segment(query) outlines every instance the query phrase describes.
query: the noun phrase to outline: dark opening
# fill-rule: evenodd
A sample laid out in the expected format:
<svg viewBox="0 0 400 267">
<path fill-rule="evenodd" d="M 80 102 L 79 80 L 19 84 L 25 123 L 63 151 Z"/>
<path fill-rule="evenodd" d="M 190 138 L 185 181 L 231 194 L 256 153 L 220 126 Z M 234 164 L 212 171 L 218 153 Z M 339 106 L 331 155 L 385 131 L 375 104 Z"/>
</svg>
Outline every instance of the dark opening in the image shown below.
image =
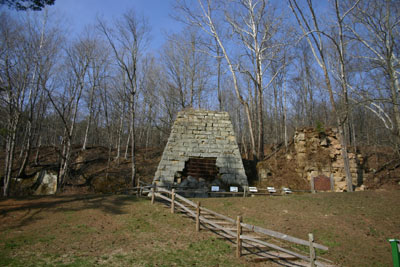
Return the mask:
<svg viewBox="0 0 400 267">
<path fill-rule="evenodd" d="M 185 162 L 185 167 L 183 171 L 183 176 L 186 177 L 191 176 L 197 179 L 202 178 L 206 180 L 211 182 L 212 181 L 216 178 L 218 174 L 218 170 L 216 164 L 216 158 L 212 157 L 203 157 L 205 158 L 197 157 L 190 157 L 188 161 Z"/>
</svg>

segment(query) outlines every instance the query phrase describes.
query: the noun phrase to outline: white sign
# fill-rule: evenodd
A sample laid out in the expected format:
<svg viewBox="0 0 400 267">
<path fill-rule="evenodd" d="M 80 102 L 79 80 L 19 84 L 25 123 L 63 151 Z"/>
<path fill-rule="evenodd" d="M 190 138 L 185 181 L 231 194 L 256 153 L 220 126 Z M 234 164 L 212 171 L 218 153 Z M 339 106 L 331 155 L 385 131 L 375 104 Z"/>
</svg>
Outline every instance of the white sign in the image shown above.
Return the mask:
<svg viewBox="0 0 400 267">
<path fill-rule="evenodd" d="M 232 186 L 230 188 L 230 192 L 238 192 L 238 187 Z"/>
<path fill-rule="evenodd" d="M 282 189 L 284 193 L 289 194 L 293 192 L 288 188 L 283 187 Z"/>
<path fill-rule="evenodd" d="M 268 192 L 271 193 L 276 193 L 276 189 L 273 187 L 267 187 Z"/>
<path fill-rule="evenodd" d="M 257 187 L 249 187 L 249 192 L 258 192 L 258 191 Z"/>
<path fill-rule="evenodd" d="M 211 189 L 212 192 L 218 192 L 219 190 L 219 186 L 212 186 Z"/>
</svg>

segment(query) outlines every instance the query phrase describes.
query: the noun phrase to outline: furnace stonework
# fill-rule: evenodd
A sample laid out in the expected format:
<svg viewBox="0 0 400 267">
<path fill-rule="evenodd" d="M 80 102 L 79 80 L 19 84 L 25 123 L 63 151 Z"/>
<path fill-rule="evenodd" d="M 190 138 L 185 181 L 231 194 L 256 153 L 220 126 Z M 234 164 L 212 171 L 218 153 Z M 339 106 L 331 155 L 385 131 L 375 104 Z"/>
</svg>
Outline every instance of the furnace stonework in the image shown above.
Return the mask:
<svg viewBox="0 0 400 267">
<path fill-rule="evenodd" d="M 196 110 L 190 109 L 179 112 L 172 128 L 171 133 L 165 148 L 157 170 L 155 174 L 154 181 L 168 184 L 179 183 L 181 178 L 185 180 L 185 168 L 189 159 L 215 159 L 216 168 L 218 173 L 214 179 L 219 180 L 225 184 L 230 185 L 238 185 L 242 187 L 247 187 L 248 183 L 238 146 L 234 133 L 232 124 L 228 113 L 204 110 Z M 209 184 L 213 181 L 208 180 Z"/>
</svg>

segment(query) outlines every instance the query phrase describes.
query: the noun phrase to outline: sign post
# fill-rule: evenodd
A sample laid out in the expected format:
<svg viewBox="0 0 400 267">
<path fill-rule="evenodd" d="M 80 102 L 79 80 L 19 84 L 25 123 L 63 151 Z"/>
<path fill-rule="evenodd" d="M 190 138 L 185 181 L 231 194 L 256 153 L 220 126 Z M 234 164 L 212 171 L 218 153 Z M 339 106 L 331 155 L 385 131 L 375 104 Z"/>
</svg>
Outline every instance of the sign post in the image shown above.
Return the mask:
<svg viewBox="0 0 400 267">
<path fill-rule="evenodd" d="M 389 239 L 389 241 L 391 244 L 392 251 L 393 265 L 395 267 L 400 267 L 400 257 L 399 253 L 400 247 L 400 240 L 394 239 Z"/>
</svg>

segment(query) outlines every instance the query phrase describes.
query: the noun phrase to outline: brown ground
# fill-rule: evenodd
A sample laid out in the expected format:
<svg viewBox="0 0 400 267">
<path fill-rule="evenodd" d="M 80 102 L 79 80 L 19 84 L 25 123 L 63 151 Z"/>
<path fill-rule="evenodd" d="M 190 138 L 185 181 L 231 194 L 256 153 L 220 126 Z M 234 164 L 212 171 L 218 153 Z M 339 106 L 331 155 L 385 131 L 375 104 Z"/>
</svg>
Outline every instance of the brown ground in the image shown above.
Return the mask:
<svg viewBox="0 0 400 267">
<path fill-rule="evenodd" d="M 64 194 L 106 193 L 114 193 L 125 189 L 131 187 L 131 156 L 124 160 L 124 149 L 119 159 L 115 159 L 116 155 L 116 150 L 109 152 L 108 148 L 99 146 L 95 147 L 88 147 L 85 151 L 81 151 L 81 146 L 74 146 L 71 155 L 71 166 L 68 178 L 66 180 L 66 185 L 63 191 Z M 137 179 L 143 182 L 151 183 L 162 153 L 161 148 L 138 148 L 136 154 L 136 169 Z M 22 178 L 29 179 L 43 168 L 57 174 L 59 155 L 55 147 L 40 147 L 39 159 L 38 164 L 34 163 L 36 152 L 36 148 L 32 151 L 29 163 Z M 11 184 L 10 196 L 19 196 L 30 195 L 29 190 L 23 189 L 14 190 Z M 16 158 L 14 166 L 14 178 L 17 172 L 20 163 L 18 159 L 19 153 L 16 153 Z M 0 152 L 0 165 L 4 165 L 4 155 Z M 4 169 L 0 167 L 0 177 L 3 175 Z M 112 159 L 109 162 L 108 158 Z"/>
<path fill-rule="evenodd" d="M 271 263 L 249 263 L 245 259 L 235 260 L 234 249 L 225 241 L 219 240 L 209 232 L 203 231 L 199 233 L 194 232 L 194 220 L 171 214 L 162 204 L 151 205 L 149 200 L 123 195 L 83 195 L 75 196 L 42 197 L 0 200 L 0 266 L 91 266 L 95 265 L 116 266 L 190 266 L 270 266 Z M 309 232 L 313 232 L 317 242 L 327 246 L 331 249 L 321 256 L 334 261 L 338 266 L 391 266 L 390 246 L 387 238 L 400 238 L 400 207 L 398 203 L 400 191 L 368 191 L 351 193 L 327 193 L 281 196 L 269 196 L 201 199 L 202 205 L 234 218 L 238 215 L 243 216 L 245 222 L 306 239 Z"/>
<path fill-rule="evenodd" d="M 169 266 L 173 265 L 184 266 L 190 265 L 205 266 L 215 266 L 219 264 L 223 266 L 242 265 L 244 261 L 237 262 L 234 258 L 233 249 L 226 243 L 213 237 L 209 232 L 194 233 L 194 225 L 192 221 L 169 213 L 162 204 L 151 205 L 150 200 L 122 195 L 85 195 L 81 196 L 67 196 L 0 200 L 0 266 L 92 266 L 96 265 L 113 266 Z"/>
<path fill-rule="evenodd" d="M 151 207 L 148 201 L 120 195 L 87 195 L 91 192 L 114 192 L 127 187 L 130 174 L 130 160 L 111 161 L 107 168 L 108 149 L 101 147 L 93 147 L 82 153 L 77 146 L 73 155 L 74 162 L 71 181 L 62 195 L 51 197 L 28 197 L 16 199 L 0 200 L 0 266 L 91 266 L 100 264 L 118 266 L 134 265 L 138 266 L 171 265 L 226 266 L 250 264 L 243 260 L 235 261 L 233 250 L 228 244 L 206 233 L 193 234 L 193 222 L 171 214 L 159 205 Z M 278 197 L 232 198 L 222 199 L 205 199 L 203 205 L 233 217 L 243 215 L 246 222 L 306 239 L 308 233 L 313 232 L 317 241 L 332 248 L 324 256 L 343 266 L 391 266 L 391 259 L 388 238 L 400 238 L 400 210 L 398 202 L 400 198 L 400 186 L 400 174 L 399 161 L 394 160 L 394 155 L 389 148 L 370 148 L 361 150 L 366 160 L 367 188 L 380 190 L 354 193 L 324 193 L 313 195 L 309 194 Z M 137 159 L 138 176 L 142 181 L 151 182 L 162 153 L 161 149 L 138 150 Z M 269 160 L 275 168 L 276 181 L 287 184 L 293 179 L 290 162 L 284 161 L 285 154 L 281 151 Z M 53 148 L 48 147 L 41 150 L 40 166 L 29 165 L 27 176 L 43 168 L 54 168 L 58 158 Z M 249 181 L 254 181 L 254 169 L 248 169 Z M 255 166 L 246 161 L 246 166 Z"/>
<path fill-rule="evenodd" d="M 400 191 L 372 191 L 348 193 L 334 193 L 300 194 L 288 196 L 261 197 L 216 199 L 202 199 L 202 205 L 234 218 L 239 215 L 243 217 L 245 222 L 288 234 L 303 239 L 307 239 L 308 233 L 313 233 L 317 243 L 324 244 L 331 249 L 322 256 L 334 261 L 338 266 L 392 266 L 389 238 L 400 238 Z"/>
<path fill-rule="evenodd" d="M 365 160 L 366 158 L 364 168 L 369 171 L 367 173 L 367 178 L 365 183 L 368 189 L 373 189 L 388 189 L 386 190 L 395 189 L 400 189 L 400 159 L 398 155 L 394 153 L 392 148 L 386 147 L 380 147 L 373 146 L 369 147 L 361 147 L 361 152 Z"/>
</svg>

